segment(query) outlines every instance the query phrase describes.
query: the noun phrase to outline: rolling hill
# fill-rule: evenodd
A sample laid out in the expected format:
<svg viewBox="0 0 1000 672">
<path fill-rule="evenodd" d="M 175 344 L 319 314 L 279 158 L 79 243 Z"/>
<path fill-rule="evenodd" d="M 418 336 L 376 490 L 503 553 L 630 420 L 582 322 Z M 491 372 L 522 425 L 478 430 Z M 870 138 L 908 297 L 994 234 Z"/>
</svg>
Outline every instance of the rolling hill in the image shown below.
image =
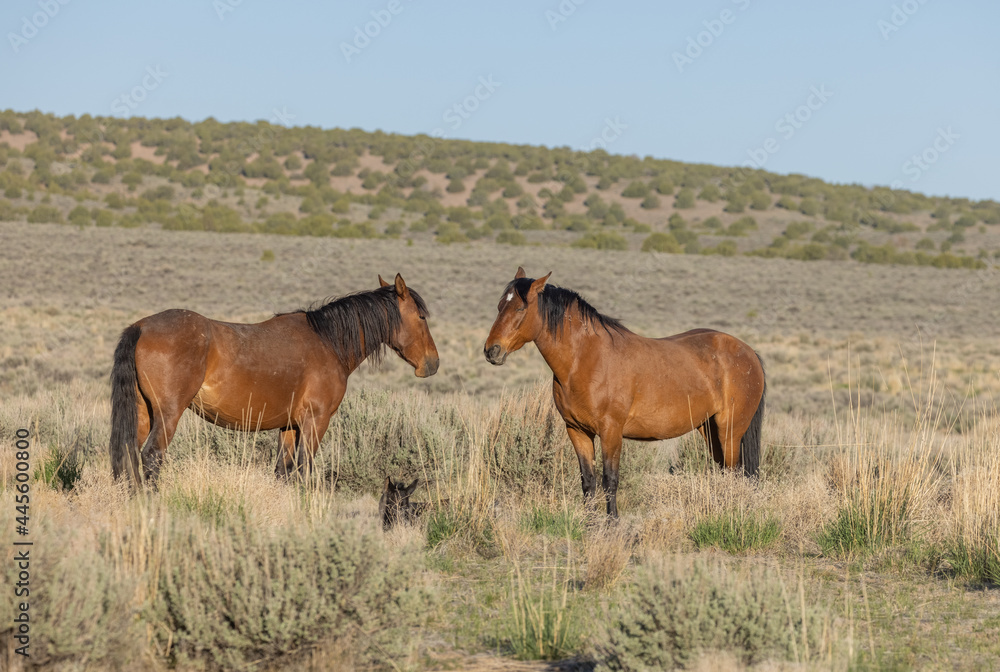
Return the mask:
<svg viewBox="0 0 1000 672">
<path fill-rule="evenodd" d="M 443 139 L 353 130 L 288 127 L 270 123 L 221 123 L 212 119 L 194 123 L 179 119 L 79 117 L 7 110 L 0 114 L 0 220 L 107 227 L 112 226 L 361 238 L 429 238 L 445 244 L 472 241 L 516 245 L 568 245 L 601 249 L 837 260 L 982 269 L 1000 259 L 1000 203 L 959 198 L 930 197 L 909 191 L 830 184 L 816 178 L 592 151 Z"/>
</svg>

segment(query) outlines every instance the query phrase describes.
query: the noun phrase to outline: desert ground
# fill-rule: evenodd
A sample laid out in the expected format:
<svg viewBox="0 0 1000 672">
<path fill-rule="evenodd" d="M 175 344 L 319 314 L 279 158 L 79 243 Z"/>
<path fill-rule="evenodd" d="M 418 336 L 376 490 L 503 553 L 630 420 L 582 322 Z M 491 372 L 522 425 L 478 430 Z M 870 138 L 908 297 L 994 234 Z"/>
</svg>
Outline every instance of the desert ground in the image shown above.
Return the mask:
<svg viewBox="0 0 1000 672">
<path fill-rule="evenodd" d="M 371 240 L 0 222 L 3 250 L 0 334 L 0 518 L 6 531 L 16 527 L 16 431 L 31 433 L 32 661 L 45 669 L 389 669 L 438 670 L 649 669 L 675 664 L 700 669 L 990 669 L 1000 663 L 1000 426 L 995 411 L 1000 388 L 1000 277 L 992 267 L 979 270 L 570 248 L 561 244 L 510 246 L 478 241 L 444 245 L 426 237 Z M 156 490 L 133 496 L 109 475 L 109 376 L 113 349 L 123 328 L 141 317 L 176 306 L 228 321 L 251 322 L 373 287 L 398 272 L 425 297 L 442 364 L 436 376 L 420 380 L 390 352 L 381 368 L 360 367 L 318 454 L 309 483 L 281 482 L 273 477 L 276 437 L 220 430 L 186 413 Z M 726 331 L 751 344 L 763 357 L 769 378 L 762 473 L 758 483 L 715 469 L 697 436 L 625 447 L 617 524 L 582 502 L 575 456 L 552 404 L 548 369 L 532 344 L 492 367 L 481 352 L 503 288 L 520 264 L 532 278 L 552 271 L 551 283 L 579 291 L 593 306 L 646 336 L 664 336 L 700 326 Z M 413 522 L 383 533 L 376 505 L 385 476 L 423 482 L 413 499 L 432 502 L 431 511 Z M 0 657 L 11 670 L 21 664 L 10 629 L 0 633 Z M 6 544 L 0 592 L 14 592 L 13 546 Z M 2 600 L 0 623 L 13 623 L 13 602 Z"/>
</svg>

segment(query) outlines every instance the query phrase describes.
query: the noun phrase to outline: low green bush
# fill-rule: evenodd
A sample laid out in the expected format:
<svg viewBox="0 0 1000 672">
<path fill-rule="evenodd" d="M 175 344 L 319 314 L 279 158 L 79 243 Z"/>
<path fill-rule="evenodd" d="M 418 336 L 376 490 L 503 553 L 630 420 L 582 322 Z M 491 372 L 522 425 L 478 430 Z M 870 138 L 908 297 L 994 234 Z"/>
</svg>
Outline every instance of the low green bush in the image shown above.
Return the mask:
<svg viewBox="0 0 1000 672">
<path fill-rule="evenodd" d="M 380 535 L 364 534 L 357 528 L 328 523 L 311 529 L 279 528 L 272 534 L 238 523 L 209 528 L 194 520 L 181 520 L 171 528 L 158 584 L 158 597 L 149 615 L 157 641 L 177 668 L 244 669 L 296 655 L 323 641 L 342 638 L 354 641 L 353 647 L 384 663 L 401 654 L 407 646 L 408 630 L 424 622 L 431 602 L 430 594 L 416 585 L 422 564 L 417 553 L 387 554 Z"/>
<path fill-rule="evenodd" d="M 47 542 L 31 547 L 31 593 L 26 601 L 30 604 L 30 660 L 33 666 L 64 669 L 85 659 L 93 669 L 127 669 L 140 662 L 145 639 L 135 599 L 135 582 L 122 579 L 112 564 L 97 551 L 82 545 L 74 535 L 54 534 L 36 525 L 31 529 Z M 18 571 L 17 564 L 10 560 L 0 572 L 0 590 L 11 599 L 0 599 L 0 641 L 13 636 L 15 609 L 19 600 L 14 597 Z M 8 529 L 13 529 L 13 520 L 4 520 Z"/>
<path fill-rule="evenodd" d="M 774 658 L 803 662 L 820 655 L 826 616 L 812 601 L 802 605 L 771 571 L 763 568 L 737 573 L 719 562 L 701 559 L 686 562 L 675 560 L 653 560 L 638 569 L 631 596 L 613 612 L 607 635 L 606 663 L 610 669 L 625 671 L 663 670 L 688 666 L 706 652 L 729 651 L 747 665 Z"/>
</svg>

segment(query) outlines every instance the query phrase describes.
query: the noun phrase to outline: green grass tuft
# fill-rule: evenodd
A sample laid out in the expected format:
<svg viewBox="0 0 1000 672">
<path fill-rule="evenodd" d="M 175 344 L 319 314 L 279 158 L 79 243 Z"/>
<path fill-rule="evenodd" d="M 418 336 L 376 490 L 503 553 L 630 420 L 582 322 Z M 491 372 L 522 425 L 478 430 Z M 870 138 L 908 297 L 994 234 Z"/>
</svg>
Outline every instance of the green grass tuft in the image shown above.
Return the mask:
<svg viewBox="0 0 1000 672">
<path fill-rule="evenodd" d="M 583 537 L 583 528 L 582 521 L 570 511 L 566 510 L 553 511 L 541 506 L 535 506 L 523 516 L 522 521 L 523 526 L 526 530 L 539 534 L 545 534 L 556 537 L 568 538 L 579 542 Z"/>
<path fill-rule="evenodd" d="M 60 447 L 52 445 L 35 469 L 35 479 L 43 482 L 52 487 L 68 491 L 72 489 L 79 480 L 82 474 L 82 463 L 78 458 L 76 450 L 65 451 Z"/>
<path fill-rule="evenodd" d="M 778 520 L 772 517 L 733 511 L 717 516 L 707 517 L 700 519 L 689 536 L 699 549 L 714 546 L 731 553 L 736 554 L 763 549 L 776 541 L 781 534 L 781 526 Z"/>
</svg>

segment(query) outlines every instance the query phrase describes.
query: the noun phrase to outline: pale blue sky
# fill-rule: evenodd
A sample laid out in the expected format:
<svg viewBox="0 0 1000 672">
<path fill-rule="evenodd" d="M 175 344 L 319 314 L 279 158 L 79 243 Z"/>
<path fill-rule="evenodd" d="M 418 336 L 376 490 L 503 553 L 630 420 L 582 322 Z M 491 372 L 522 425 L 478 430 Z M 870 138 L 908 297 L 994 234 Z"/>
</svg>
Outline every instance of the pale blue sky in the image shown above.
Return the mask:
<svg viewBox="0 0 1000 672">
<path fill-rule="evenodd" d="M 0 107 L 68 114 L 111 115 L 122 110 L 121 96 L 137 88 L 144 99 L 129 110 L 136 116 L 231 120 L 275 119 L 275 110 L 286 112 L 292 125 L 376 129 L 407 134 L 438 132 L 445 137 L 589 149 L 603 134 L 610 152 L 736 166 L 752 160 L 777 173 L 800 172 L 832 181 L 899 186 L 928 194 L 1000 199 L 997 159 L 1000 148 L 1000 3 L 983 0 L 845 0 L 841 2 L 734 0 L 611 3 L 605 0 L 475 2 L 404 0 L 317 3 L 252 0 L 184 0 L 165 2 L 5 0 L 0 8 Z M 147 68 L 162 72 L 159 82 L 147 76 Z M 372 38 L 354 40 L 367 27 Z"/>
</svg>

